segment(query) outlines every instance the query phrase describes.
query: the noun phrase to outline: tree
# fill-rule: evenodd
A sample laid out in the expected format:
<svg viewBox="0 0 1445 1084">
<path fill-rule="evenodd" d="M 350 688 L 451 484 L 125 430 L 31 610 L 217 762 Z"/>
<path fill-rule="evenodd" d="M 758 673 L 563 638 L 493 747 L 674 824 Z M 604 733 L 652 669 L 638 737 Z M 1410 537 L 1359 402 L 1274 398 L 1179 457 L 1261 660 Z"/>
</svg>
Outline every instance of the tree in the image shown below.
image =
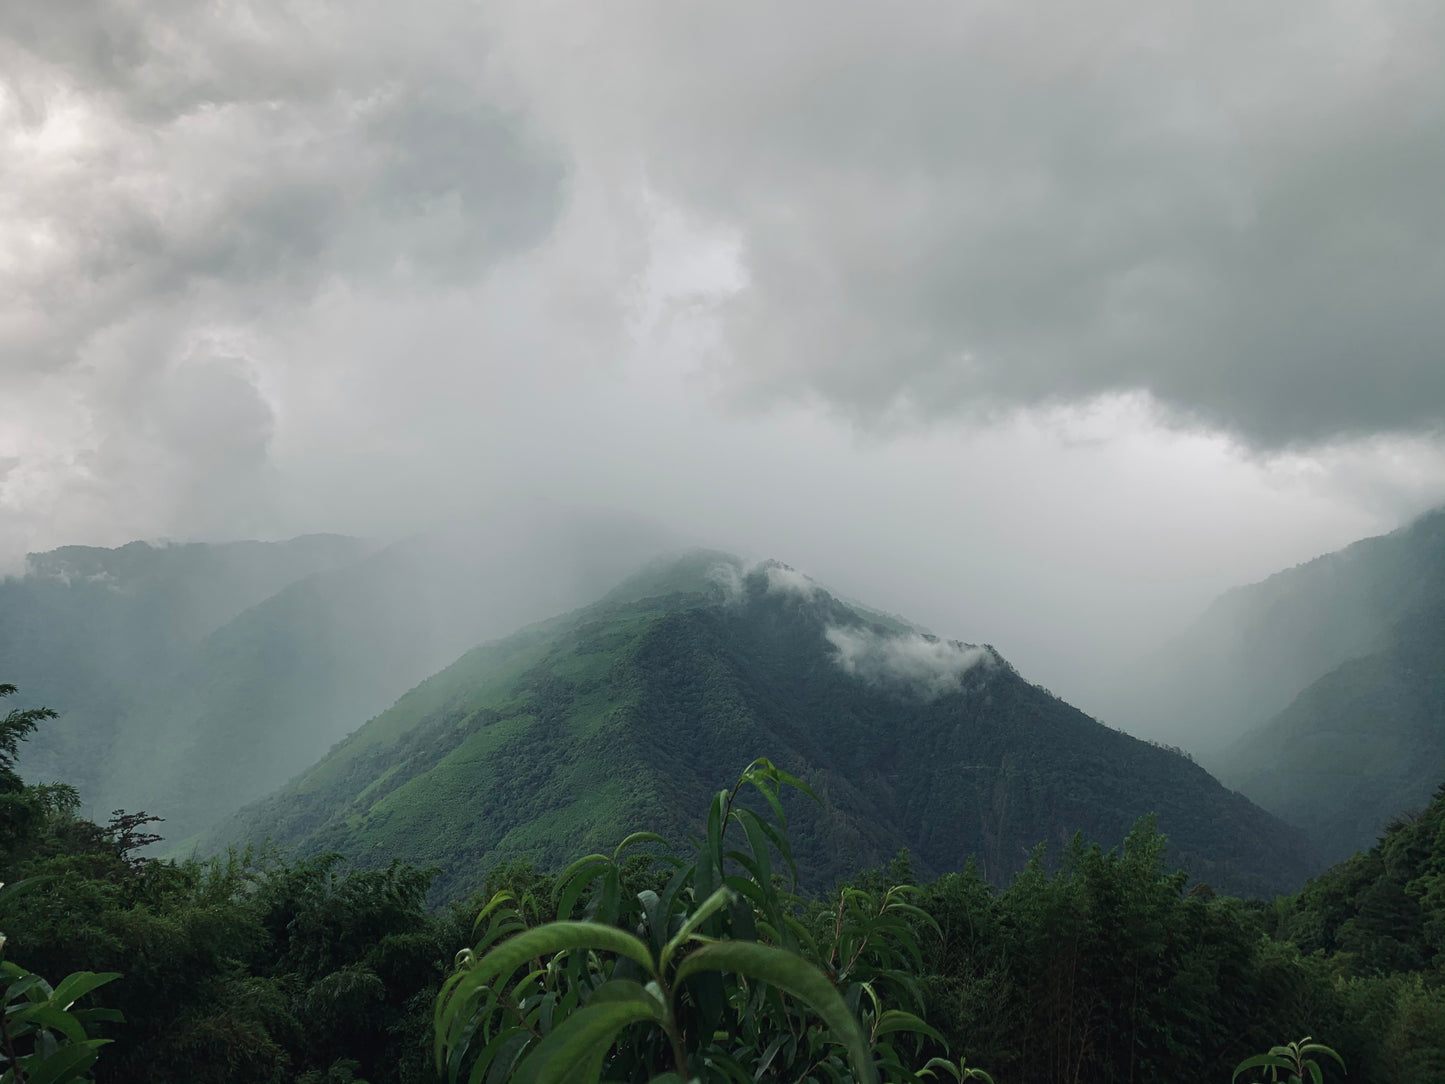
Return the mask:
<svg viewBox="0 0 1445 1084">
<path fill-rule="evenodd" d="M 14 768 L 20 744 L 44 720 L 57 717 L 57 713 L 48 708 L 13 710 L 0 719 L 0 793 L 12 793 L 21 789 L 23 785 Z M 0 699 L 12 695 L 17 691 L 17 686 L 0 682 Z"/>
</svg>

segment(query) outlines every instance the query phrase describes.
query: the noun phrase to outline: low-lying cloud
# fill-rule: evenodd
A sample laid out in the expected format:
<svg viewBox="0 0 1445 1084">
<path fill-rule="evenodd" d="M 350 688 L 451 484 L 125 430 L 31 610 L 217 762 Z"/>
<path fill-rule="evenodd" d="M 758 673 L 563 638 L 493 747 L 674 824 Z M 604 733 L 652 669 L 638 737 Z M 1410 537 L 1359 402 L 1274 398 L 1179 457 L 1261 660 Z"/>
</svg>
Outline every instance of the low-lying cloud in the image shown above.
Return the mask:
<svg viewBox="0 0 1445 1084">
<path fill-rule="evenodd" d="M 820 589 L 818 584 L 805 574 L 785 565 L 773 563 L 767 565 L 764 571 L 767 583 L 767 590 L 772 593 L 789 593 L 799 595 L 805 598 L 812 598 Z"/>
<path fill-rule="evenodd" d="M 977 668 L 994 666 L 995 657 L 989 648 L 940 639 L 916 633 L 889 634 L 862 627 L 829 626 L 824 634 L 837 652 L 835 661 L 846 672 L 868 683 L 884 685 L 902 685 L 929 699 L 962 690 L 964 677 Z"/>
</svg>

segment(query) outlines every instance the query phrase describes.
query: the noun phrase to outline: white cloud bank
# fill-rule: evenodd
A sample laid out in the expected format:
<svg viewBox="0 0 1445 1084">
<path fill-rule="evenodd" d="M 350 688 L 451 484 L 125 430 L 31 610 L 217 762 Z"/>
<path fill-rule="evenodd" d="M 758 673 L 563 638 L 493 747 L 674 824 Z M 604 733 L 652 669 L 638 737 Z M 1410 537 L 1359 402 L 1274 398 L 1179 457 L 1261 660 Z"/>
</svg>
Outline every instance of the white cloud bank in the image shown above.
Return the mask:
<svg viewBox="0 0 1445 1084">
<path fill-rule="evenodd" d="M 837 651 L 836 662 L 846 672 L 868 683 L 905 685 L 929 699 L 962 690 L 964 676 L 979 667 L 991 668 L 997 660 L 989 648 L 938 639 L 920 634 L 886 634 L 862 627 L 830 626 L 824 635 Z"/>
<path fill-rule="evenodd" d="M 805 598 L 812 598 L 819 590 L 818 584 L 807 575 L 785 565 L 773 563 L 766 566 L 765 572 L 767 583 L 767 590 L 771 593 L 790 593 L 799 595 Z"/>
</svg>

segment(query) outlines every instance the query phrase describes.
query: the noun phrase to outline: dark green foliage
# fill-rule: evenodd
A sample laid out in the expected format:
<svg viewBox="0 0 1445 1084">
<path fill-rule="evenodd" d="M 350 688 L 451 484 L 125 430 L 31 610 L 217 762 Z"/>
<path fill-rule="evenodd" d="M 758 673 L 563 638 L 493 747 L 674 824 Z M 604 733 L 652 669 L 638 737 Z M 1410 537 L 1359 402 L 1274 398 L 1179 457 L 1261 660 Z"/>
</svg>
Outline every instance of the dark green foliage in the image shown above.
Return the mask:
<svg viewBox="0 0 1445 1084">
<path fill-rule="evenodd" d="M 926 983 L 931 1020 L 954 1042 L 967 1041 L 972 1054 L 1001 1080 L 1147 1081 L 1177 1079 L 1222 1079 L 1251 1046 L 1271 1037 L 1272 1022 L 1288 1016 L 1286 994 L 1272 982 L 1271 967 L 1261 956 L 1261 924 L 1238 901 L 1186 889 L 1183 875 L 1165 872 L 1163 840 L 1146 820 L 1136 827 L 1120 850 L 1107 852 L 1075 839 L 1058 870 L 1050 874 L 1038 855 L 1004 892 L 995 894 L 972 866 L 928 885 L 920 902 L 944 931 L 943 947 Z"/>
<path fill-rule="evenodd" d="M 730 949 L 683 940 L 667 952 L 686 919 L 723 900 L 696 929 L 802 958 L 821 976 L 862 1029 L 875 1067 L 887 1078 L 953 1079 L 974 1070 L 935 1057 L 962 1050 L 1000 1083 L 1226 1080 L 1241 1060 L 1289 1035 L 1323 1035 L 1359 1079 L 1379 1084 L 1439 1084 L 1445 1068 L 1445 791 L 1419 816 L 1402 817 L 1376 848 L 1317 879 L 1295 898 L 1243 904 L 1173 871 L 1167 843 L 1145 819 L 1112 852 L 1074 838 L 1049 859 L 1043 846 L 1004 889 L 992 885 L 973 864 L 915 888 L 917 857 L 907 853 L 814 899 L 789 895 L 795 855 L 776 825 L 813 805 L 790 806 L 778 796 L 781 774 L 746 803 L 741 790 L 717 794 L 695 832 L 697 861 L 670 860 L 651 834 L 576 860 L 556 875 L 517 860 L 478 872 L 490 898 L 503 894 L 482 925 L 499 934 L 583 919 L 633 939 L 671 987 L 684 1045 L 750 1081 L 761 1056 L 794 1078 L 820 1058 L 841 1077 L 854 1062 L 830 1041 L 844 1026 L 813 1015 L 797 999 L 750 996 L 802 980 Z M 14 816 L 0 842 L 0 875 L 42 879 L 43 889 L 0 898 L 7 957 L 38 974 L 122 972 L 88 997 L 87 1040 L 111 1040 L 95 1068 L 99 1084 L 305 1081 L 309 1084 L 435 1081 L 430 1044 L 434 1000 L 458 947 L 472 941 L 480 897 L 432 914 L 423 909 L 430 875 L 392 863 L 358 871 L 330 853 L 295 863 L 266 853 L 179 864 L 136 856 L 150 817 L 118 813 L 106 827 L 84 820 L 72 787 L 23 785 L 6 796 Z M 608 955 L 571 952 L 535 991 L 518 993 L 517 1007 L 543 1032 L 542 1012 L 560 1025 L 565 994 L 619 980 Z M 655 1044 L 637 1027 L 621 1078 L 641 1079 L 642 1066 L 676 1065 L 676 1047 L 664 1026 Z M 729 1001 L 727 984 L 752 970 L 748 999 Z M 495 937 L 472 951 L 476 961 L 495 946 Z M 804 1000 L 828 999 L 816 983 Z"/>
<path fill-rule="evenodd" d="M 115 1010 L 75 1007 L 76 1003 L 98 988 L 120 977 L 116 974 L 72 973 L 52 987 L 44 978 L 9 961 L 0 958 L 0 985 L 6 992 L 0 1000 L 0 1084 L 70 1084 L 86 1079 L 107 1039 L 92 1038 L 86 1030 L 99 1022 L 123 1022 L 123 1015 Z M 20 885 L 5 886 L 12 892 Z M 4 938 L 0 937 L 0 954 Z"/>
<path fill-rule="evenodd" d="M 0 721 L 0 795 L 11 794 L 24 786 L 15 770 L 15 761 L 19 752 L 19 743 L 27 738 L 43 720 L 56 718 L 56 713 L 48 708 L 12 709 Z M 17 692 L 14 684 L 0 684 L 0 700 Z"/>
<path fill-rule="evenodd" d="M 916 1082 L 922 1043 L 943 1039 L 913 1013 L 887 1005 L 892 993 L 906 1006 L 921 1008 L 913 975 L 923 962 L 913 924 L 932 925 L 926 914 L 904 901 L 908 887 L 887 889 L 879 899 L 862 889 L 844 889 L 816 938 L 800 920 L 799 901 L 780 890 L 772 872 L 774 857 L 793 867 L 780 790 L 806 787 L 765 760 L 750 765 L 736 787 L 715 796 L 692 863 L 663 852 L 654 859 L 663 880 L 659 890 L 622 895 L 622 857 L 629 848 L 661 843 L 655 833 L 634 833 L 612 852 L 579 858 L 556 881 L 557 910 L 565 916 L 580 908 L 585 918 L 528 926 L 509 893 L 497 894 L 477 918 L 481 939 L 464 953 L 437 1001 L 436 1064 L 451 1079 L 594 1083 L 602 1078 L 743 1081 L 759 1079 Z M 773 815 L 763 817 L 738 802 L 744 785 L 755 787 Z"/>
<path fill-rule="evenodd" d="M 0 888 L 6 965 L 42 974 L 121 973 L 90 998 L 100 1032 L 85 1041 L 110 1041 L 98 1070 L 104 1082 L 159 1084 L 225 1084 L 237 1080 L 282 1084 L 310 1074 L 316 1081 L 429 1081 L 424 1035 L 428 1006 L 466 926 L 451 915 L 431 916 L 422 907 L 431 875 L 400 866 L 361 872 L 345 870 L 335 855 L 290 865 L 269 855 L 234 855 L 207 863 L 174 863 L 136 857 L 152 818 L 118 813 L 106 827 L 82 819 L 75 790 L 62 785 L 21 786 L 1 797 L 11 814 L 0 842 L 0 875 L 36 887 L 22 894 Z"/>
<path fill-rule="evenodd" d="M 1224 890 L 1258 892 L 1293 889 L 1318 867 L 1300 836 L 1214 781 L 1186 758 L 1104 727 L 1023 679 L 988 649 L 955 689 L 925 696 L 908 683 L 860 678 L 842 668 L 828 630 L 843 628 L 883 637 L 900 632 L 818 591 L 771 590 L 766 569 L 746 576 L 714 554 L 652 570 L 602 603 L 469 653 L 350 737 L 280 794 L 244 812 L 214 842 L 274 839 L 312 853 L 332 851 L 439 866 L 438 895 L 455 898 L 474 888 L 480 869 L 522 857 L 553 868 L 583 849 L 600 850 L 632 824 L 645 823 L 675 839 L 693 830 L 685 811 L 705 805 L 718 772 L 741 769 L 763 748 L 825 798 L 823 807 L 794 803 L 796 854 L 805 885 L 820 889 L 908 847 L 922 875 L 958 868 L 977 854 L 990 881 L 1003 885 L 1041 839 L 1054 862 L 1075 832 L 1116 844 L 1140 816 L 1154 811 L 1172 843 L 1171 859 Z M 720 568 L 737 577 L 734 592 L 721 585 Z"/>
</svg>

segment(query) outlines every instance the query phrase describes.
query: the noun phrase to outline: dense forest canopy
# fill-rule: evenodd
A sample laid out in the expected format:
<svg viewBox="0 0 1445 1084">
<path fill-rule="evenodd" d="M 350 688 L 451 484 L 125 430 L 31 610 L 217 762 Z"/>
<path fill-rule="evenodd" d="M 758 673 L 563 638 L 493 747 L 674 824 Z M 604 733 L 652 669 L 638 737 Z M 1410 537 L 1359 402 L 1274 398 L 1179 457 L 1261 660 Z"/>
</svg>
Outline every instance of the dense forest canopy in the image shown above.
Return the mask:
<svg viewBox="0 0 1445 1084">
<path fill-rule="evenodd" d="M 1003 1081 L 1227 1080 L 1238 1061 L 1283 1040 L 1313 1033 L 1337 1049 L 1354 1079 L 1411 1084 L 1439 1080 L 1445 1060 L 1445 794 L 1445 787 L 1428 809 L 1393 825 L 1379 845 L 1312 882 L 1302 893 L 1270 902 L 1232 899 L 1169 869 L 1165 841 L 1146 820 L 1115 850 L 1075 839 L 1053 869 L 1038 855 L 1004 889 L 993 887 L 973 865 L 907 889 L 906 936 L 920 947 L 873 965 L 892 977 L 894 997 L 929 1026 L 900 1036 L 886 1054 L 917 1069 L 928 1056 L 959 1058 Z M 433 1006 L 457 950 L 477 939 L 472 920 L 496 892 L 510 892 L 518 922 L 528 928 L 621 905 L 620 918 L 662 888 L 673 868 L 647 846 L 579 893 L 555 873 L 517 862 L 486 871 L 479 895 L 436 912 L 424 905 L 431 872 L 399 867 L 357 871 L 340 854 L 299 861 L 255 850 L 205 862 L 138 857 L 148 821 L 120 813 L 106 826 L 83 819 L 70 787 L 25 784 L 11 774 L 0 798 L 0 862 L 9 880 L 43 879 L 44 889 L 0 902 L 6 957 L 51 978 L 75 971 L 119 972 L 121 977 L 87 995 L 94 1006 L 122 1009 L 125 1021 L 93 1026 L 108 1040 L 94 1071 L 100 1082 L 436 1080 L 431 1050 Z M 917 879 L 906 855 L 891 864 L 815 895 L 773 897 L 794 924 L 823 946 L 853 899 L 881 900 Z M 735 831 L 740 861 L 768 854 L 787 885 L 786 838 Z M 18 735 L 45 720 L 32 712 L 7 716 L 5 734 Z"/>
</svg>

